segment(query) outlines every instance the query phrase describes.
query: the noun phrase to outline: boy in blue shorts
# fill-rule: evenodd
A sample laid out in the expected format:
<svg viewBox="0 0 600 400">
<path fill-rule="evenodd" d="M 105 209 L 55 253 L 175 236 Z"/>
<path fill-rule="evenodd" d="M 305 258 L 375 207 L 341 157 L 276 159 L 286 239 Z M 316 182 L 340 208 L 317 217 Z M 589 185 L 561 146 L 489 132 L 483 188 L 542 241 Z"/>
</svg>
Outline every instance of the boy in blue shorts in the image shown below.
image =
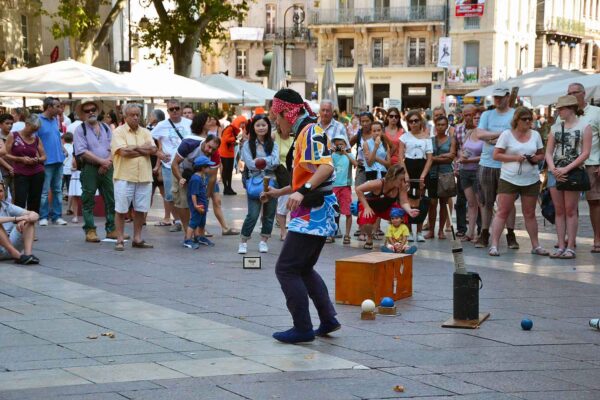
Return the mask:
<svg viewBox="0 0 600 400">
<path fill-rule="evenodd" d="M 198 249 L 200 245 L 213 246 L 215 244 L 205 237 L 206 214 L 208 207 L 207 187 L 208 179 L 208 169 L 216 164 L 205 156 L 201 155 L 195 159 L 193 164 L 194 172 L 188 183 L 187 197 L 188 205 L 191 214 L 189 224 L 186 231 L 185 239 L 183 245 L 185 248 Z"/>
</svg>

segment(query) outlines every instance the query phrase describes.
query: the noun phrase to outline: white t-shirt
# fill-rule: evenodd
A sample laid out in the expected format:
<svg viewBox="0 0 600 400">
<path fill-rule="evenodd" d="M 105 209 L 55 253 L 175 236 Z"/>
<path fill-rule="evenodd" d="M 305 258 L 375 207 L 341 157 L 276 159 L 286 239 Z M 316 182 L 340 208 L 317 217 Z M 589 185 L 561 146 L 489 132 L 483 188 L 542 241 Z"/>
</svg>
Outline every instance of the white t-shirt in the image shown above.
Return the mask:
<svg viewBox="0 0 600 400">
<path fill-rule="evenodd" d="M 503 162 L 501 166 L 501 173 L 500 178 L 508 182 L 518 186 L 528 186 L 536 183 L 540 180 L 538 164 L 533 165 L 526 160 L 523 162 Z M 510 129 L 508 129 L 502 132 L 495 147 L 505 150 L 505 154 L 510 155 L 534 155 L 538 150 L 543 148 L 543 143 L 540 135 L 536 130 L 531 130 L 531 137 L 526 143 L 522 143 L 517 140 Z"/>
<path fill-rule="evenodd" d="M 77 121 L 73 121 L 67 128 L 67 132 L 74 134 L 75 130 L 82 124 L 82 121 L 80 120 L 75 120 Z"/>
<path fill-rule="evenodd" d="M 72 173 L 73 151 L 73 144 L 71 143 L 66 143 L 65 142 L 64 147 L 67 152 L 67 156 L 63 162 L 63 175 L 71 175 Z"/>
<path fill-rule="evenodd" d="M 427 154 L 433 153 L 433 148 L 432 141 L 430 137 L 420 139 L 416 137 L 409 131 L 403 134 L 400 138 L 400 141 L 404 143 L 405 147 L 405 158 L 412 159 L 423 159 L 427 158 Z"/>
<path fill-rule="evenodd" d="M 585 122 L 585 123 L 589 124 L 592 130 L 592 143 L 591 148 L 590 155 L 586 161 L 585 160 L 585 165 L 593 165 L 595 166 L 600 165 L 600 107 L 594 106 L 588 104 L 584 109 L 584 115 L 579 118 Z"/>
<path fill-rule="evenodd" d="M 14 122 L 12 127 L 11 128 L 10 132 L 18 132 L 25 128 L 25 122 L 19 121 L 15 122 Z"/>
<path fill-rule="evenodd" d="M 166 119 L 158 123 L 151 132 L 154 139 L 160 141 L 162 146 L 162 150 L 165 154 L 169 154 L 171 158 L 168 162 L 162 161 L 162 164 L 167 168 L 171 168 L 171 163 L 183 138 L 191 135 L 191 126 L 192 120 L 182 117 L 180 122 L 171 124 L 170 120 Z M 177 132 L 173 127 L 173 125 L 177 128 L 181 137 L 179 136 Z"/>
</svg>

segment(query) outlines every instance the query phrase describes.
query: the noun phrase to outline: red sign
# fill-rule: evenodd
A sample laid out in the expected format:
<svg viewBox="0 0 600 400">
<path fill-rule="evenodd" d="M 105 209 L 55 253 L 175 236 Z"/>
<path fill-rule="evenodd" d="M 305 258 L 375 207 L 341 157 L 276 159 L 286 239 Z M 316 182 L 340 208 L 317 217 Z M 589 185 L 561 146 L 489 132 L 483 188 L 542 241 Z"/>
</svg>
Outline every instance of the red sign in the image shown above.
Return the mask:
<svg viewBox="0 0 600 400">
<path fill-rule="evenodd" d="M 479 17 L 483 16 L 485 0 L 455 0 L 456 8 L 456 17 Z"/>
<path fill-rule="evenodd" d="M 50 55 L 50 62 L 53 63 L 57 61 L 59 57 L 59 50 L 58 46 L 55 46 L 52 51 Z"/>
</svg>

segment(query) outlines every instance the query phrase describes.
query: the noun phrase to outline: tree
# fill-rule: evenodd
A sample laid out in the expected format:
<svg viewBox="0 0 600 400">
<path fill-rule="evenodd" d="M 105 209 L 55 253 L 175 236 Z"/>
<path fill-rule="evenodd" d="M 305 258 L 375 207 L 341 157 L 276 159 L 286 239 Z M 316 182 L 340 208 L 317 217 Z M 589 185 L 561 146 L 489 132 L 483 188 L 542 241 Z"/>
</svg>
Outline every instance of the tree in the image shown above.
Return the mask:
<svg viewBox="0 0 600 400">
<path fill-rule="evenodd" d="M 210 50 L 211 40 L 224 40 L 226 31 L 224 23 L 233 20 L 242 21 L 248 10 L 248 0 L 239 0 L 234 2 L 226 0 L 152 0 L 159 18 L 149 20 L 139 26 L 138 44 L 143 47 L 158 48 L 164 55 L 168 49 L 173 58 L 175 73 L 187 77 L 191 76 L 191 66 L 194 53 L 199 50 Z M 158 58 L 158 54 L 151 53 L 150 58 Z M 164 3 L 168 3 L 171 7 L 167 10 Z"/>
<path fill-rule="evenodd" d="M 110 1 L 106 0 L 60 0 L 56 12 L 41 11 L 41 13 L 47 15 L 53 19 L 51 31 L 55 39 L 68 38 L 70 43 L 71 57 L 76 60 L 91 65 L 108 39 L 113 24 L 126 5 L 127 0 L 116 0 L 105 19 L 101 23 L 100 6 L 112 5 Z"/>
</svg>

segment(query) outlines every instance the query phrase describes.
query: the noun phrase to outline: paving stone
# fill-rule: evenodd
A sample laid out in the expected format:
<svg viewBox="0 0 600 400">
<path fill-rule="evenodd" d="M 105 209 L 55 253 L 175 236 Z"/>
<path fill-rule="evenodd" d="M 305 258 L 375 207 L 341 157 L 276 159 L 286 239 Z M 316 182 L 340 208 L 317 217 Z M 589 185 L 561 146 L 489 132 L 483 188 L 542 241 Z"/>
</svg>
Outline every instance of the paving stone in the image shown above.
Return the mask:
<svg viewBox="0 0 600 400">
<path fill-rule="evenodd" d="M 553 373 L 546 371 L 542 372 L 542 374 L 563 380 L 569 382 L 581 385 L 587 387 L 585 388 L 600 390 L 600 368 L 594 368 L 596 369 L 576 370 L 558 370 Z"/>
<path fill-rule="evenodd" d="M 25 361 L 4 362 L 4 367 L 11 371 L 41 370 L 83 366 L 100 365 L 101 363 L 91 358 L 86 357 L 84 358 L 73 358 L 63 359 L 47 360 Z"/>
<path fill-rule="evenodd" d="M 574 384 L 556 378 L 552 378 L 547 376 L 541 372 L 535 371 L 522 371 L 512 372 L 488 372 L 451 374 L 447 374 L 447 376 L 493 390 L 507 393 L 525 391 L 553 391 L 576 390 L 585 390 L 589 388 Z"/>
<path fill-rule="evenodd" d="M 178 353 L 167 352 L 163 353 L 138 354 L 128 355 L 115 355 L 103 357 L 98 356 L 93 358 L 97 363 L 96 365 L 115 365 L 122 364 L 143 363 L 147 363 L 163 361 L 186 360 L 193 358 L 193 356 L 189 356 L 185 353 Z"/>
<path fill-rule="evenodd" d="M 0 373 L 0 396 L 3 390 L 13 390 L 27 388 L 38 388 L 56 386 L 73 385 L 91 383 L 87 380 L 63 370 L 59 369 L 49 369 L 47 370 L 21 371 Z"/>
<path fill-rule="evenodd" d="M 120 355 L 145 354 L 167 352 L 171 352 L 170 350 L 141 340 L 113 340 L 106 337 L 99 336 L 99 338 L 95 340 L 90 340 L 84 343 L 66 343 L 63 346 L 79 353 L 92 357 Z"/>
<path fill-rule="evenodd" d="M 200 386 L 195 386 L 191 388 L 165 389 L 146 390 L 127 392 L 121 392 L 121 395 L 125 396 L 125 398 L 133 400 L 163 400 L 167 399 L 188 400 L 198 400 L 200 395 L 203 400 L 240 400 L 245 398 L 213 385 L 207 384 Z"/>
<path fill-rule="evenodd" d="M 135 381 L 135 382 L 100 384 L 89 384 L 52 387 L 47 387 L 39 389 L 29 389 L 5 391 L 0 392 L 2 400 L 43 399 L 50 397 L 61 399 L 70 396 L 93 394 L 125 392 L 141 390 L 161 389 L 164 388 L 150 381 Z"/>
<path fill-rule="evenodd" d="M 272 367 L 284 371 L 303 371 L 310 370 L 333 369 L 350 369 L 362 367 L 360 364 L 325 354 L 316 353 L 300 354 L 272 355 L 246 356 L 246 358 Z"/>
<path fill-rule="evenodd" d="M 434 387 L 436 387 L 449 392 L 459 394 L 471 394 L 489 392 L 490 389 L 468 383 L 442 375 L 432 374 L 426 375 L 416 375 L 410 376 L 410 379 L 418 381 Z"/>
<path fill-rule="evenodd" d="M 178 372 L 179 371 L 188 376 L 199 377 L 219 375 L 240 374 L 249 374 L 275 372 L 276 370 L 262 363 L 249 360 L 242 359 L 235 357 L 224 357 L 220 358 L 214 358 L 194 360 L 163 362 L 158 363 Z"/>
<path fill-rule="evenodd" d="M 72 358 L 77 358 L 81 357 L 81 354 L 71 350 L 55 345 L 38 345 L 34 346 L 26 346 L 0 347 L 0 365 L 7 363 L 14 362 L 45 360 L 67 359 Z"/>
<path fill-rule="evenodd" d="M 10 333 L 4 334 L 0 333 L 0 342 L 3 347 L 19 346 L 40 345 L 45 345 L 52 344 L 47 341 L 28 334 L 22 333 Z"/>
<path fill-rule="evenodd" d="M 238 384 L 227 384 L 222 387 L 231 392 L 235 393 L 248 399 L 274 399 L 299 400 L 311 399 L 312 400 L 356 400 L 356 396 L 353 395 L 346 390 L 338 388 L 322 382 L 311 382 L 308 384 L 305 382 L 274 382 L 261 382 Z"/>
<path fill-rule="evenodd" d="M 598 391 L 559 391 L 551 392 L 541 391 L 539 392 L 523 392 L 511 393 L 520 398 L 528 400 L 598 400 Z"/>
<path fill-rule="evenodd" d="M 103 383 L 126 382 L 142 380 L 165 379 L 178 378 L 187 377 L 185 375 L 155 363 L 134 363 L 132 364 L 109 365 L 101 366 L 80 367 L 66 368 L 65 370 L 75 375 L 80 376 L 94 383 Z"/>
</svg>

